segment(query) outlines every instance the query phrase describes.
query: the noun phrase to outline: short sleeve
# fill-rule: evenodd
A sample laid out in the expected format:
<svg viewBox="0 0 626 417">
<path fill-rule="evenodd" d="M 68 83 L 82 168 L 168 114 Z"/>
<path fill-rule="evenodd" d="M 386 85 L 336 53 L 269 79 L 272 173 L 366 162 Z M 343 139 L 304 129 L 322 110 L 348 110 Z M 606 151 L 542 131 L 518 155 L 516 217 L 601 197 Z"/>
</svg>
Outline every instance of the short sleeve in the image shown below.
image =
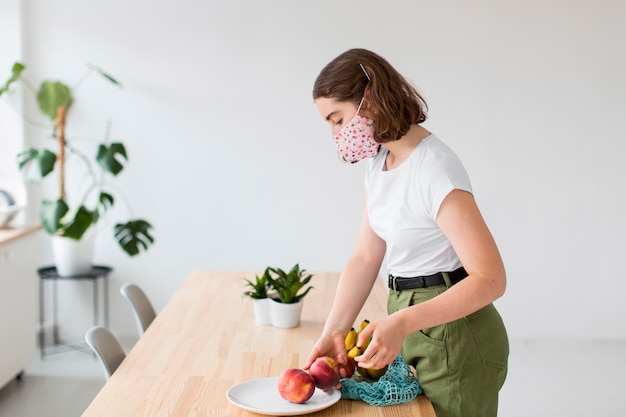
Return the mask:
<svg viewBox="0 0 626 417">
<path fill-rule="evenodd" d="M 455 189 L 463 190 L 472 193 L 471 183 L 464 167 L 458 159 L 447 157 L 434 159 L 425 171 L 423 181 L 425 192 L 424 198 L 427 203 L 426 205 L 429 217 L 435 221 L 441 205 L 443 201 L 450 192 Z"/>
</svg>

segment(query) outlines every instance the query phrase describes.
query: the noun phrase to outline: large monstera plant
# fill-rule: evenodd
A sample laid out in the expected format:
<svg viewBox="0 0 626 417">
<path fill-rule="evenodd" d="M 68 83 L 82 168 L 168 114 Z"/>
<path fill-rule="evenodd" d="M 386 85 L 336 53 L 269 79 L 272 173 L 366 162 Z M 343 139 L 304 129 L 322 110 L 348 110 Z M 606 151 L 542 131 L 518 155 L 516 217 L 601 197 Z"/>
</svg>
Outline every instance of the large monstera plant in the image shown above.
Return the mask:
<svg viewBox="0 0 626 417">
<path fill-rule="evenodd" d="M 126 149 L 122 143 L 105 141 L 99 144 L 93 160 L 89 158 L 69 142 L 65 133 L 67 114 L 74 101 L 71 88 L 58 81 L 43 81 L 36 92 L 22 73 L 26 67 L 20 63 L 14 63 L 11 77 L 0 88 L 0 96 L 9 91 L 13 83 L 21 82 L 29 92 L 34 94 L 39 108 L 52 122 L 52 138 L 56 143 L 55 151 L 48 148 L 28 148 L 17 155 L 20 170 L 36 170 L 38 178 L 43 178 L 56 171 L 58 178 L 58 190 L 56 199 L 43 199 L 41 210 L 41 220 L 43 228 L 50 234 L 80 240 L 91 227 L 96 225 L 106 211 L 114 205 L 115 199 L 107 187 L 110 178 L 117 176 L 123 169 L 128 159 Z M 114 235 L 120 246 L 128 255 L 133 256 L 148 248 L 155 241 L 151 235 L 152 224 L 143 219 L 132 219 L 124 223 L 114 224 Z M 70 206 L 66 193 L 66 158 L 71 154 L 76 155 L 85 165 L 86 186 L 81 189 L 81 195 L 74 207 Z M 122 87 L 118 81 L 97 67 L 89 65 L 85 76 L 92 72 L 98 73 L 115 86 Z"/>
</svg>

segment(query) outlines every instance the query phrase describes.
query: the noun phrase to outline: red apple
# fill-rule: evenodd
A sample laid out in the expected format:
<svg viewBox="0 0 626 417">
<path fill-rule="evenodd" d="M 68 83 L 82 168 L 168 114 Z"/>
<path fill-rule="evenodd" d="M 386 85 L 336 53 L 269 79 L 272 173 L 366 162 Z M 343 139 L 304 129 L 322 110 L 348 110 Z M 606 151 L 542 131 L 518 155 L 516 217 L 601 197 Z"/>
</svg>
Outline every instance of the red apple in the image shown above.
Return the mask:
<svg viewBox="0 0 626 417">
<path fill-rule="evenodd" d="M 334 359 L 330 357 L 324 356 L 316 359 L 310 366 L 309 371 L 315 382 L 315 386 L 323 390 L 332 388 L 336 386 L 339 380 L 338 368 Z"/>
<path fill-rule="evenodd" d="M 301 369 L 293 368 L 288 368 L 281 373 L 278 380 L 278 391 L 282 398 L 293 403 L 302 404 L 311 398 L 315 391 L 315 383 L 313 377 L 308 373 Z"/>
</svg>

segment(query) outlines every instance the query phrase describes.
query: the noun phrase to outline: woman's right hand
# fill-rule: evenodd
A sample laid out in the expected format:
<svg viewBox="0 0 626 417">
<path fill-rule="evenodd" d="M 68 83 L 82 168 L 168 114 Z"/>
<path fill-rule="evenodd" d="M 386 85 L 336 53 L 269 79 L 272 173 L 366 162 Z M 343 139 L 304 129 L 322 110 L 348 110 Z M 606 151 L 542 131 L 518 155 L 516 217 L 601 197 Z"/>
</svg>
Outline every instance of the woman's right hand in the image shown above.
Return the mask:
<svg viewBox="0 0 626 417">
<path fill-rule="evenodd" d="M 337 334 L 330 334 L 328 335 L 322 335 L 313 348 L 307 359 L 303 369 L 308 370 L 312 364 L 317 358 L 325 356 L 331 357 L 336 361 L 341 373 L 345 374 L 343 368 L 347 363 L 347 356 L 345 346 L 345 335 Z M 340 375 L 341 379 L 347 376 L 345 375 Z"/>
</svg>

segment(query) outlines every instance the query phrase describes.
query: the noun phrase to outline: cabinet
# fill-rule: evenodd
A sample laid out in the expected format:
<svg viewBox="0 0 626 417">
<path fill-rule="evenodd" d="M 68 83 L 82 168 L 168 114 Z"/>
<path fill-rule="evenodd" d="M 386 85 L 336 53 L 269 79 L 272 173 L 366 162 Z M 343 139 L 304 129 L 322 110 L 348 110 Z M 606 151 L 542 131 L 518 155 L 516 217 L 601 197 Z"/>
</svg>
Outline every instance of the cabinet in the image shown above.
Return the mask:
<svg viewBox="0 0 626 417">
<path fill-rule="evenodd" d="M 0 242 L 0 388 L 21 373 L 23 369 L 35 359 L 37 348 L 37 322 L 38 300 L 37 284 L 38 278 L 36 265 L 40 258 L 41 251 L 42 231 L 28 233 L 4 243 Z"/>
</svg>

